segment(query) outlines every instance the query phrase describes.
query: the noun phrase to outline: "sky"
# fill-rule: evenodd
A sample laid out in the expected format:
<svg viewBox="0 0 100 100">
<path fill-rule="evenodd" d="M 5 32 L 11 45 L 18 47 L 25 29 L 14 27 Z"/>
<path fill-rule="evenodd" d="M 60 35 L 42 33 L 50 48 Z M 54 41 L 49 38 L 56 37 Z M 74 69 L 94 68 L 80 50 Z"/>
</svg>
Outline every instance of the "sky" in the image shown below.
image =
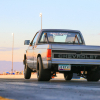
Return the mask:
<svg viewBox="0 0 100 100">
<path fill-rule="evenodd" d="M 12 61 L 12 44 L 13 38 L 12 33 L 14 33 L 14 62 L 22 62 L 24 53 L 27 46 L 24 46 L 24 40 L 32 40 L 32 39 L 37 31 L 41 29 L 41 18 L 39 16 L 40 13 L 42 13 L 43 26 L 42 27 L 44 29 L 67 29 L 80 30 L 85 40 L 86 45 L 96 45 L 100 46 L 100 0 L 0 0 L 0 61 Z"/>
</svg>

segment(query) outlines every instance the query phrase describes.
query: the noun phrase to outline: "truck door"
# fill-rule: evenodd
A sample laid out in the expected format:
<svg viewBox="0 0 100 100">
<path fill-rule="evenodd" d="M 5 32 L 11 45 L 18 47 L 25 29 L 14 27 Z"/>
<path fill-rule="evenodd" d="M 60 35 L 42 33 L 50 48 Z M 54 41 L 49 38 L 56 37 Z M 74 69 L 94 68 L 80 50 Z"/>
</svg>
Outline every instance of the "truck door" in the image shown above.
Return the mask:
<svg viewBox="0 0 100 100">
<path fill-rule="evenodd" d="M 27 51 L 27 63 L 30 68 L 32 68 L 33 62 L 33 52 L 32 54 L 33 50 L 33 46 L 31 45 L 30 45 Z"/>
<path fill-rule="evenodd" d="M 29 49 L 30 57 L 30 63 L 29 61 L 30 68 L 35 69 L 36 69 L 34 65 L 35 60 L 34 59 L 34 55 L 35 51 L 34 53 L 35 45 L 36 41 L 39 33 L 36 33 L 35 37 L 33 39 L 31 44 L 33 45 L 31 46 L 30 47 L 30 51 Z"/>
</svg>

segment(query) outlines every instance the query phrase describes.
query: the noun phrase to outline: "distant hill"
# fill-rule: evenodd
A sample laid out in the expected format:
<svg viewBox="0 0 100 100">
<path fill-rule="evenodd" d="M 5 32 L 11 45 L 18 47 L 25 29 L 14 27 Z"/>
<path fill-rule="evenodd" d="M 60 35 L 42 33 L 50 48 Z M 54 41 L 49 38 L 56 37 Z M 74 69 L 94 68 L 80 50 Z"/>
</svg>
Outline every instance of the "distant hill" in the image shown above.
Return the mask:
<svg viewBox="0 0 100 100">
<path fill-rule="evenodd" d="M 12 62 L 10 61 L 0 61 L 0 73 L 11 71 L 12 67 Z M 24 67 L 23 62 L 13 62 L 13 70 L 19 71 L 23 71 L 24 69 Z"/>
</svg>

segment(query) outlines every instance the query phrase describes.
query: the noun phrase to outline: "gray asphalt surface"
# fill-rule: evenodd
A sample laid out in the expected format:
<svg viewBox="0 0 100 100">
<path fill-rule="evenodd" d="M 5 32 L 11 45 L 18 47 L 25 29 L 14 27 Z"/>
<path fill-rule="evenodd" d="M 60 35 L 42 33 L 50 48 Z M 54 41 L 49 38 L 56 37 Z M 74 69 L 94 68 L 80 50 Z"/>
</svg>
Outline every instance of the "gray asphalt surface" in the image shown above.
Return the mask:
<svg viewBox="0 0 100 100">
<path fill-rule="evenodd" d="M 51 80 L 48 82 L 39 82 L 35 79 L 26 80 L 24 79 L 0 79 L 0 96 L 17 100 L 100 100 L 100 81 L 98 82 L 88 82 L 85 80 L 73 80 L 69 81 L 61 80 Z"/>
</svg>

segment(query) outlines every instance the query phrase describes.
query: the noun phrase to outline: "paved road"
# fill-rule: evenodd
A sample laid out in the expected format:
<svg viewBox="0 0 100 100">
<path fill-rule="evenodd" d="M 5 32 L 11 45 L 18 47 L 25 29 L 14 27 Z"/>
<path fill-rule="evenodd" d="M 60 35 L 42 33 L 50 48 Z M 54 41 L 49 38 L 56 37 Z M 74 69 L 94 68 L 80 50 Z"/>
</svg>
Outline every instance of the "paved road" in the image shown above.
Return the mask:
<svg viewBox="0 0 100 100">
<path fill-rule="evenodd" d="M 66 81 L 62 79 L 63 80 L 54 80 L 54 79 L 48 82 L 39 82 L 35 79 L 26 80 L 22 79 L 0 79 L 0 96 L 2 96 L 8 98 L 19 100 L 100 100 L 100 81 L 98 82 L 88 82 L 85 80 L 77 80 L 67 81 L 66 83 Z"/>
</svg>

